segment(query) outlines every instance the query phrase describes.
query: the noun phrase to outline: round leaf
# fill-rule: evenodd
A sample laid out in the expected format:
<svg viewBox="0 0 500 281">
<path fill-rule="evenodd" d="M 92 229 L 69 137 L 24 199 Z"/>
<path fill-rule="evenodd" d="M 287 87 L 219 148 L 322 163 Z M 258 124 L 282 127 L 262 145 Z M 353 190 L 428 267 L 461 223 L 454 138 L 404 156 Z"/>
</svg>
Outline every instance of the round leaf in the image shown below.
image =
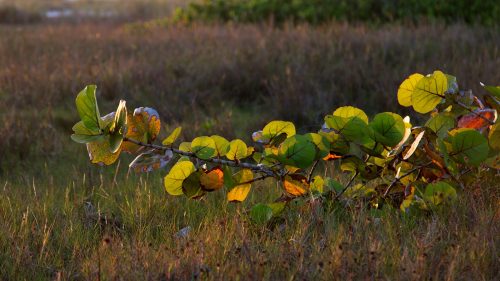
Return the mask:
<svg viewBox="0 0 500 281">
<path fill-rule="evenodd" d="M 284 133 L 289 137 L 293 136 L 296 133 L 294 124 L 290 122 L 284 121 L 272 121 L 266 125 L 262 131 L 262 138 L 270 140 L 279 135 L 283 133 Z"/>
<path fill-rule="evenodd" d="M 200 183 L 203 190 L 210 191 L 218 190 L 224 186 L 224 174 L 223 170 L 219 167 L 215 167 L 209 171 L 202 173 L 200 177 Z"/>
<path fill-rule="evenodd" d="M 287 139 L 280 145 L 278 152 L 278 158 L 282 163 L 304 169 L 310 166 L 314 160 L 316 154 L 316 150 L 315 145 L 308 140 L 305 136 L 299 135 L 295 135 Z"/>
<path fill-rule="evenodd" d="M 216 156 L 216 147 L 215 143 L 213 139 L 207 136 L 202 136 L 194 139 L 191 143 L 191 151 L 196 154 L 196 156 L 200 158 L 201 159 L 207 160 L 212 158 L 212 157 Z"/>
<path fill-rule="evenodd" d="M 489 148 L 487 139 L 477 131 L 472 129 L 463 128 L 461 129 L 457 129 L 451 132 L 452 136 L 452 150 L 449 155 L 455 156 L 462 163 L 467 163 L 473 165 L 478 165 L 488 157 Z"/>
<path fill-rule="evenodd" d="M 367 124 L 368 124 L 368 117 L 364 111 L 358 108 L 351 106 L 343 106 L 345 107 L 340 107 L 336 109 L 333 113 L 334 116 L 337 116 L 345 118 L 356 117 L 357 117 L 363 121 Z"/>
<path fill-rule="evenodd" d="M 219 157 L 225 156 L 229 148 L 229 141 L 223 137 L 216 135 L 212 135 L 211 137 L 214 141 L 215 142 L 216 152 Z"/>
<path fill-rule="evenodd" d="M 415 88 L 415 87 L 420 80 L 420 79 L 424 77 L 422 74 L 417 73 L 410 75 L 408 78 L 403 81 L 398 90 L 397 95 L 398 101 L 400 105 L 407 107 L 412 106 L 412 95 Z"/>
<path fill-rule="evenodd" d="M 251 184 L 246 182 L 253 180 L 253 172 L 249 169 L 242 169 L 232 176 L 235 185 L 227 195 L 228 201 L 233 202 L 241 202 L 245 200 L 249 193 L 251 188 Z"/>
<path fill-rule="evenodd" d="M 183 195 L 182 185 L 183 181 L 193 173 L 197 170 L 196 169 L 193 163 L 189 161 L 182 161 L 176 163 L 171 169 L 169 173 L 164 177 L 164 185 L 167 192 L 172 195 Z"/>
<path fill-rule="evenodd" d="M 231 141 L 229 145 L 229 149 L 227 153 L 226 152 L 226 157 L 230 160 L 239 160 L 245 158 L 247 155 L 247 146 L 242 140 L 238 139 Z"/>
<path fill-rule="evenodd" d="M 169 136 L 162 141 L 162 144 L 167 146 L 172 144 L 177 140 L 180 135 L 182 131 L 182 127 L 176 127 Z"/>
<path fill-rule="evenodd" d="M 405 134 L 405 124 L 402 117 L 395 113 L 385 112 L 376 115 L 372 121 L 369 126 L 371 127 L 373 136 L 372 136 L 375 141 L 384 145 L 392 147 L 397 145 L 403 138 Z"/>
<path fill-rule="evenodd" d="M 149 143 L 155 140 L 160 132 L 161 124 L 158 112 L 152 108 L 146 107 L 139 107 L 134 110 L 133 114 L 128 113 L 127 118 L 127 131 L 126 136 L 127 138 L 139 141 L 146 143 Z M 123 150 L 130 153 L 137 153 L 142 147 L 130 142 L 125 142 L 123 146 Z"/>
<path fill-rule="evenodd" d="M 420 113 L 424 114 L 429 112 L 433 110 L 443 99 L 448 87 L 447 77 L 443 72 L 439 71 L 435 71 L 432 75 L 421 78 L 416 85 L 411 97 L 412 103 L 414 110 Z"/>
</svg>

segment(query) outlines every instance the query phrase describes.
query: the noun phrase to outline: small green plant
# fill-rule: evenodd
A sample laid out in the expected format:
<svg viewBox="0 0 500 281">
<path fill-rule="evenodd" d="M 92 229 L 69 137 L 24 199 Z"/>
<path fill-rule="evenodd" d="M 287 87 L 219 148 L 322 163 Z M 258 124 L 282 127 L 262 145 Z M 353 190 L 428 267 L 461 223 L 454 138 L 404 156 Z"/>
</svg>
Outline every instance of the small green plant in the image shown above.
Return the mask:
<svg viewBox="0 0 500 281">
<path fill-rule="evenodd" d="M 379 208 L 388 203 L 406 212 L 417 210 L 429 211 L 453 202 L 457 196 L 457 189 L 464 189 L 468 178 L 482 169 L 499 169 L 500 131 L 496 115 L 500 107 L 500 86 L 483 86 L 487 93 L 482 101 L 470 92 L 459 89 L 456 77 L 436 71 L 428 75 L 414 74 L 403 81 L 397 92 L 398 103 L 430 117 L 424 125 L 416 126 L 410 123 L 410 118 L 389 112 L 379 113 L 370 119 L 362 110 L 351 106 L 340 107 L 324 118 L 325 122 L 318 131 L 298 134 L 293 123 L 285 121 L 270 121 L 263 129 L 252 134 L 253 144 L 249 145 L 239 139 L 229 140 L 217 135 L 196 137 L 190 142 L 177 144 L 182 128 L 177 128 L 159 144 L 154 143 L 160 133 L 161 123 L 158 113 L 153 108 L 141 107 L 129 113 L 124 101 L 120 101 L 117 111 L 101 117 L 96 99 L 96 86 L 88 86 L 77 95 L 76 104 L 81 121 L 74 125 L 72 139 L 87 146 L 91 162 L 100 165 L 109 165 L 115 162 L 122 152 L 138 155 L 129 165 L 135 172 L 148 172 L 164 168 L 168 171 L 164 178 L 164 187 L 169 194 L 176 196 L 182 195 L 195 199 L 221 189 L 227 189 L 227 201 L 244 202 L 256 181 L 274 178 L 284 195 L 271 204 L 256 204 L 249 214 L 258 223 L 266 222 L 279 213 L 291 202 L 320 201 L 332 204 L 345 204 L 358 200 L 368 201 L 371 208 Z M 335 178 L 318 175 L 316 170 L 321 165 L 333 175 L 349 175 L 344 183 L 339 176 Z"/>
</svg>

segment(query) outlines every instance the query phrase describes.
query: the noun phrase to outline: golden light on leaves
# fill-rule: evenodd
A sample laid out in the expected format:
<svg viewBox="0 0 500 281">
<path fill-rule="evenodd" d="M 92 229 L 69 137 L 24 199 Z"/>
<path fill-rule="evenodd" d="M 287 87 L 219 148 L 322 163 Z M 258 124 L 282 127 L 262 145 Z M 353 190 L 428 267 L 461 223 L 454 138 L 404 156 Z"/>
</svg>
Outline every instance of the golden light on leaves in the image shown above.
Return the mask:
<svg viewBox="0 0 500 281">
<path fill-rule="evenodd" d="M 129 113 L 127 115 L 127 127 L 128 127 L 126 135 L 127 138 L 139 141 L 146 143 L 150 143 L 156 139 L 160 131 L 161 125 L 158 112 L 152 108 L 146 107 L 139 107 L 134 110 L 133 114 Z M 142 147 L 130 142 L 126 142 L 122 145 L 122 149 L 126 152 L 133 153 L 137 153 Z"/>
<path fill-rule="evenodd" d="M 285 176 L 285 178 L 283 182 L 285 191 L 289 194 L 293 196 L 301 196 L 307 194 L 307 193 L 309 189 L 309 184 L 307 183 L 307 179 L 306 177 L 302 175 L 295 174 L 290 176 L 290 175 Z"/>
<path fill-rule="evenodd" d="M 216 167 L 206 172 L 203 172 L 200 176 L 200 183 L 203 190 L 210 191 L 214 191 L 220 189 L 224 186 L 224 174 L 223 170 L 219 167 Z"/>
</svg>

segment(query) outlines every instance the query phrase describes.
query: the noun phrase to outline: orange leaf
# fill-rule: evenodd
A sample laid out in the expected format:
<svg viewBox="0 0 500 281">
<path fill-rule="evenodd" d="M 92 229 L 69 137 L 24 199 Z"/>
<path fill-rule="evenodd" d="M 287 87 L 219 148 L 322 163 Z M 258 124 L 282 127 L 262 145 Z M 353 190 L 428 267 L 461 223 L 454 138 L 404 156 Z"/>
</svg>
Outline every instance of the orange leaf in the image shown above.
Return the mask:
<svg viewBox="0 0 500 281">
<path fill-rule="evenodd" d="M 127 118 L 127 130 L 126 137 L 131 139 L 148 143 L 156 139 L 160 131 L 160 122 L 159 115 L 157 111 L 151 108 L 145 107 L 141 107 L 135 109 L 133 114 L 128 113 Z M 130 153 L 137 153 L 142 147 L 130 142 L 125 142 L 122 146 L 123 150 Z"/>
<path fill-rule="evenodd" d="M 202 189 L 208 191 L 212 191 L 217 190 L 223 187 L 224 183 L 223 177 L 224 175 L 223 171 L 220 167 L 216 167 L 214 168 L 201 174 L 200 178 L 200 182 Z"/>
<path fill-rule="evenodd" d="M 308 192 L 309 188 L 306 177 L 302 175 L 295 174 L 290 176 L 285 176 L 284 185 L 286 192 L 293 196 L 300 196 L 304 195 Z"/>
<path fill-rule="evenodd" d="M 478 130 L 490 125 L 491 124 L 487 120 L 495 123 L 497 116 L 496 110 L 490 109 L 479 109 L 471 113 L 463 116 L 459 119 L 458 124 L 458 128 L 470 128 Z"/>
</svg>

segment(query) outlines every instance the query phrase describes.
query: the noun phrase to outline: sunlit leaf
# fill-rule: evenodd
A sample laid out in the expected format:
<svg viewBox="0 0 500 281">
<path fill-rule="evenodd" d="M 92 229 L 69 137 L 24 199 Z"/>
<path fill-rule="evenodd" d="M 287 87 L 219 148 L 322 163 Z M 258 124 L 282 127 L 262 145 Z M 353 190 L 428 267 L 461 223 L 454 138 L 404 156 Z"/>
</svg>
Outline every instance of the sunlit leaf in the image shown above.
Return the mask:
<svg viewBox="0 0 500 281">
<path fill-rule="evenodd" d="M 127 130 L 126 137 L 133 140 L 140 141 L 144 143 L 150 143 L 156 139 L 160 131 L 161 125 L 159 115 L 157 111 L 151 108 L 147 107 L 140 107 L 135 109 L 133 113 L 129 113 L 127 116 Z M 137 153 L 142 147 L 130 142 L 125 142 L 122 147 L 124 151 L 131 153 Z"/>
<path fill-rule="evenodd" d="M 397 145 L 403 138 L 405 133 L 405 124 L 402 117 L 394 113 L 387 112 L 383 113 L 380 113 L 376 115 L 369 125 L 372 130 L 373 135 L 372 136 L 375 141 L 384 145 L 392 147 Z"/>
<path fill-rule="evenodd" d="M 345 107 L 340 107 L 336 109 L 333 113 L 333 116 L 337 116 L 342 117 L 347 119 L 351 117 L 356 117 L 360 119 L 365 123 L 368 124 L 368 117 L 364 111 L 358 108 L 351 106 L 343 106 Z"/>
<path fill-rule="evenodd" d="M 436 183 L 431 183 L 426 186 L 424 195 L 425 199 L 429 201 L 435 205 L 438 205 L 456 200 L 457 196 L 456 191 L 452 186 L 445 182 L 438 182 Z"/>
<path fill-rule="evenodd" d="M 458 128 L 470 128 L 479 130 L 490 125 L 490 123 L 494 123 L 497 118 L 497 114 L 496 110 L 492 109 L 477 109 L 470 113 L 461 117 L 458 121 Z"/>
<path fill-rule="evenodd" d="M 173 166 L 169 172 L 164 178 L 164 186 L 167 192 L 172 195 L 182 195 L 183 193 L 182 188 L 182 184 L 184 180 L 197 170 L 192 162 L 188 161 L 181 161 L 183 162 L 178 162 Z"/>
<path fill-rule="evenodd" d="M 406 79 L 405 79 L 399 87 L 397 94 L 398 101 L 400 105 L 407 107 L 412 106 L 412 95 L 415 88 L 420 79 L 424 77 L 422 74 L 416 73 L 411 75 Z"/>
<path fill-rule="evenodd" d="M 119 148 L 115 153 L 111 152 L 109 137 L 109 135 L 99 140 L 87 143 L 87 148 L 91 162 L 95 164 L 102 165 L 110 165 L 115 162 L 118 158 L 120 154 L 121 150 Z M 113 112 L 101 118 L 100 123 L 107 126 L 114 120 L 115 113 Z"/>
<path fill-rule="evenodd" d="M 97 104 L 96 95 L 96 85 L 89 85 L 84 88 L 77 96 L 76 100 L 76 104 L 77 110 L 84 125 L 92 134 L 100 134 L 102 127 L 100 123 L 100 116 L 99 109 Z"/>
<path fill-rule="evenodd" d="M 253 172 L 249 169 L 242 169 L 232 176 L 233 179 L 236 185 L 230 191 L 227 195 L 228 201 L 233 202 L 241 202 L 245 200 L 249 193 L 251 188 L 251 183 L 245 183 L 253 180 Z"/>
<path fill-rule="evenodd" d="M 164 167 L 172 160 L 173 156 L 172 151 L 168 150 L 163 151 L 149 150 L 149 151 L 142 153 L 135 158 L 129 165 L 129 167 L 138 173 L 143 172 L 147 173 Z"/>
<path fill-rule="evenodd" d="M 285 191 L 290 195 L 295 196 L 301 196 L 307 194 L 307 193 L 309 189 L 309 184 L 307 183 L 307 179 L 305 176 L 297 174 L 292 174 L 294 175 L 289 175 L 285 176 L 283 183 Z"/>
<path fill-rule="evenodd" d="M 282 163 L 293 166 L 301 168 L 306 168 L 310 166 L 314 160 L 316 153 L 315 145 L 308 140 L 305 136 L 299 135 L 294 135 L 283 142 L 280 146 L 278 152 L 278 158 Z"/>
<path fill-rule="evenodd" d="M 223 137 L 217 135 L 213 135 L 210 137 L 214 140 L 217 156 L 221 157 L 226 155 L 226 154 L 229 149 L 229 141 Z"/>
<path fill-rule="evenodd" d="M 191 142 L 183 142 L 179 144 L 179 148 L 178 149 L 185 152 L 192 152 L 191 149 Z"/>
<path fill-rule="evenodd" d="M 294 124 L 292 122 L 282 121 L 272 121 L 266 125 L 262 131 L 262 138 L 266 139 L 271 140 L 275 137 L 283 133 L 284 133 L 289 137 L 293 136 L 296 133 Z"/>
<path fill-rule="evenodd" d="M 410 158 L 416 150 L 422 139 L 425 133 L 425 130 L 422 130 L 417 136 L 407 152 L 405 154 L 403 157 L 403 160 L 406 160 Z"/>
<path fill-rule="evenodd" d="M 162 141 L 162 144 L 167 146 L 171 145 L 177 140 L 180 135 L 182 131 L 182 127 L 178 127 L 174 129 L 169 136 Z"/>
<path fill-rule="evenodd" d="M 318 175 L 316 176 L 315 176 L 311 182 L 310 187 L 311 191 L 315 191 L 319 193 L 323 193 L 324 189 L 324 181 L 322 177 Z"/>
<path fill-rule="evenodd" d="M 445 113 L 441 113 L 432 117 L 426 122 L 425 126 L 429 128 L 433 131 L 435 132 L 438 137 L 443 138 L 447 136 L 449 130 L 450 130 L 455 127 L 455 119 L 447 114 Z"/>
<path fill-rule="evenodd" d="M 208 171 L 201 173 L 200 177 L 200 181 L 201 187 L 203 190 L 210 191 L 214 191 L 220 189 L 224 186 L 224 174 L 223 170 L 219 167 L 216 167 Z"/>
<path fill-rule="evenodd" d="M 226 152 L 226 157 L 230 160 L 239 160 L 245 158 L 247 155 L 247 146 L 242 140 L 238 139 L 231 141 L 229 145 L 229 149 L 227 153 Z"/>
<path fill-rule="evenodd" d="M 369 132 L 369 128 L 367 124 L 361 119 L 357 117 L 352 117 L 346 118 L 338 116 L 332 115 L 328 115 L 325 117 L 325 121 L 328 127 L 333 129 L 339 134 L 343 136 L 346 140 L 360 144 L 367 143 L 370 139 L 368 132 Z"/>
<path fill-rule="evenodd" d="M 451 132 L 452 136 L 452 150 L 449 155 L 455 156 L 461 163 L 467 163 L 473 165 L 478 165 L 488 157 L 489 148 L 487 139 L 476 130 L 465 128 L 460 129 L 456 129 Z"/>
<path fill-rule="evenodd" d="M 488 137 L 490 147 L 497 151 L 500 151 L 500 123 L 497 123 L 491 127 Z"/>
<path fill-rule="evenodd" d="M 109 132 L 110 152 L 114 153 L 120 150 L 123 140 L 125 134 L 127 129 L 127 115 L 126 102 L 123 100 L 121 100 L 115 114 L 113 123 L 111 125 Z"/>
<path fill-rule="evenodd" d="M 328 141 L 328 139 L 319 134 L 313 133 L 309 133 L 304 135 L 306 138 L 316 146 L 316 154 L 315 159 L 320 159 L 325 157 L 329 155 L 330 151 L 330 144 Z"/>
<path fill-rule="evenodd" d="M 435 71 L 432 75 L 421 78 L 416 85 L 414 90 L 413 90 L 411 99 L 414 110 L 420 113 L 424 114 L 429 112 L 433 110 L 443 99 L 448 86 L 447 79 L 446 75 L 440 71 Z"/>
<path fill-rule="evenodd" d="M 216 148 L 215 141 L 211 138 L 207 136 L 202 136 L 194 139 L 191 143 L 191 151 L 196 154 L 196 156 L 200 158 L 201 159 L 207 160 L 212 158 L 212 157 L 216 156 Z"/>
</svg>

